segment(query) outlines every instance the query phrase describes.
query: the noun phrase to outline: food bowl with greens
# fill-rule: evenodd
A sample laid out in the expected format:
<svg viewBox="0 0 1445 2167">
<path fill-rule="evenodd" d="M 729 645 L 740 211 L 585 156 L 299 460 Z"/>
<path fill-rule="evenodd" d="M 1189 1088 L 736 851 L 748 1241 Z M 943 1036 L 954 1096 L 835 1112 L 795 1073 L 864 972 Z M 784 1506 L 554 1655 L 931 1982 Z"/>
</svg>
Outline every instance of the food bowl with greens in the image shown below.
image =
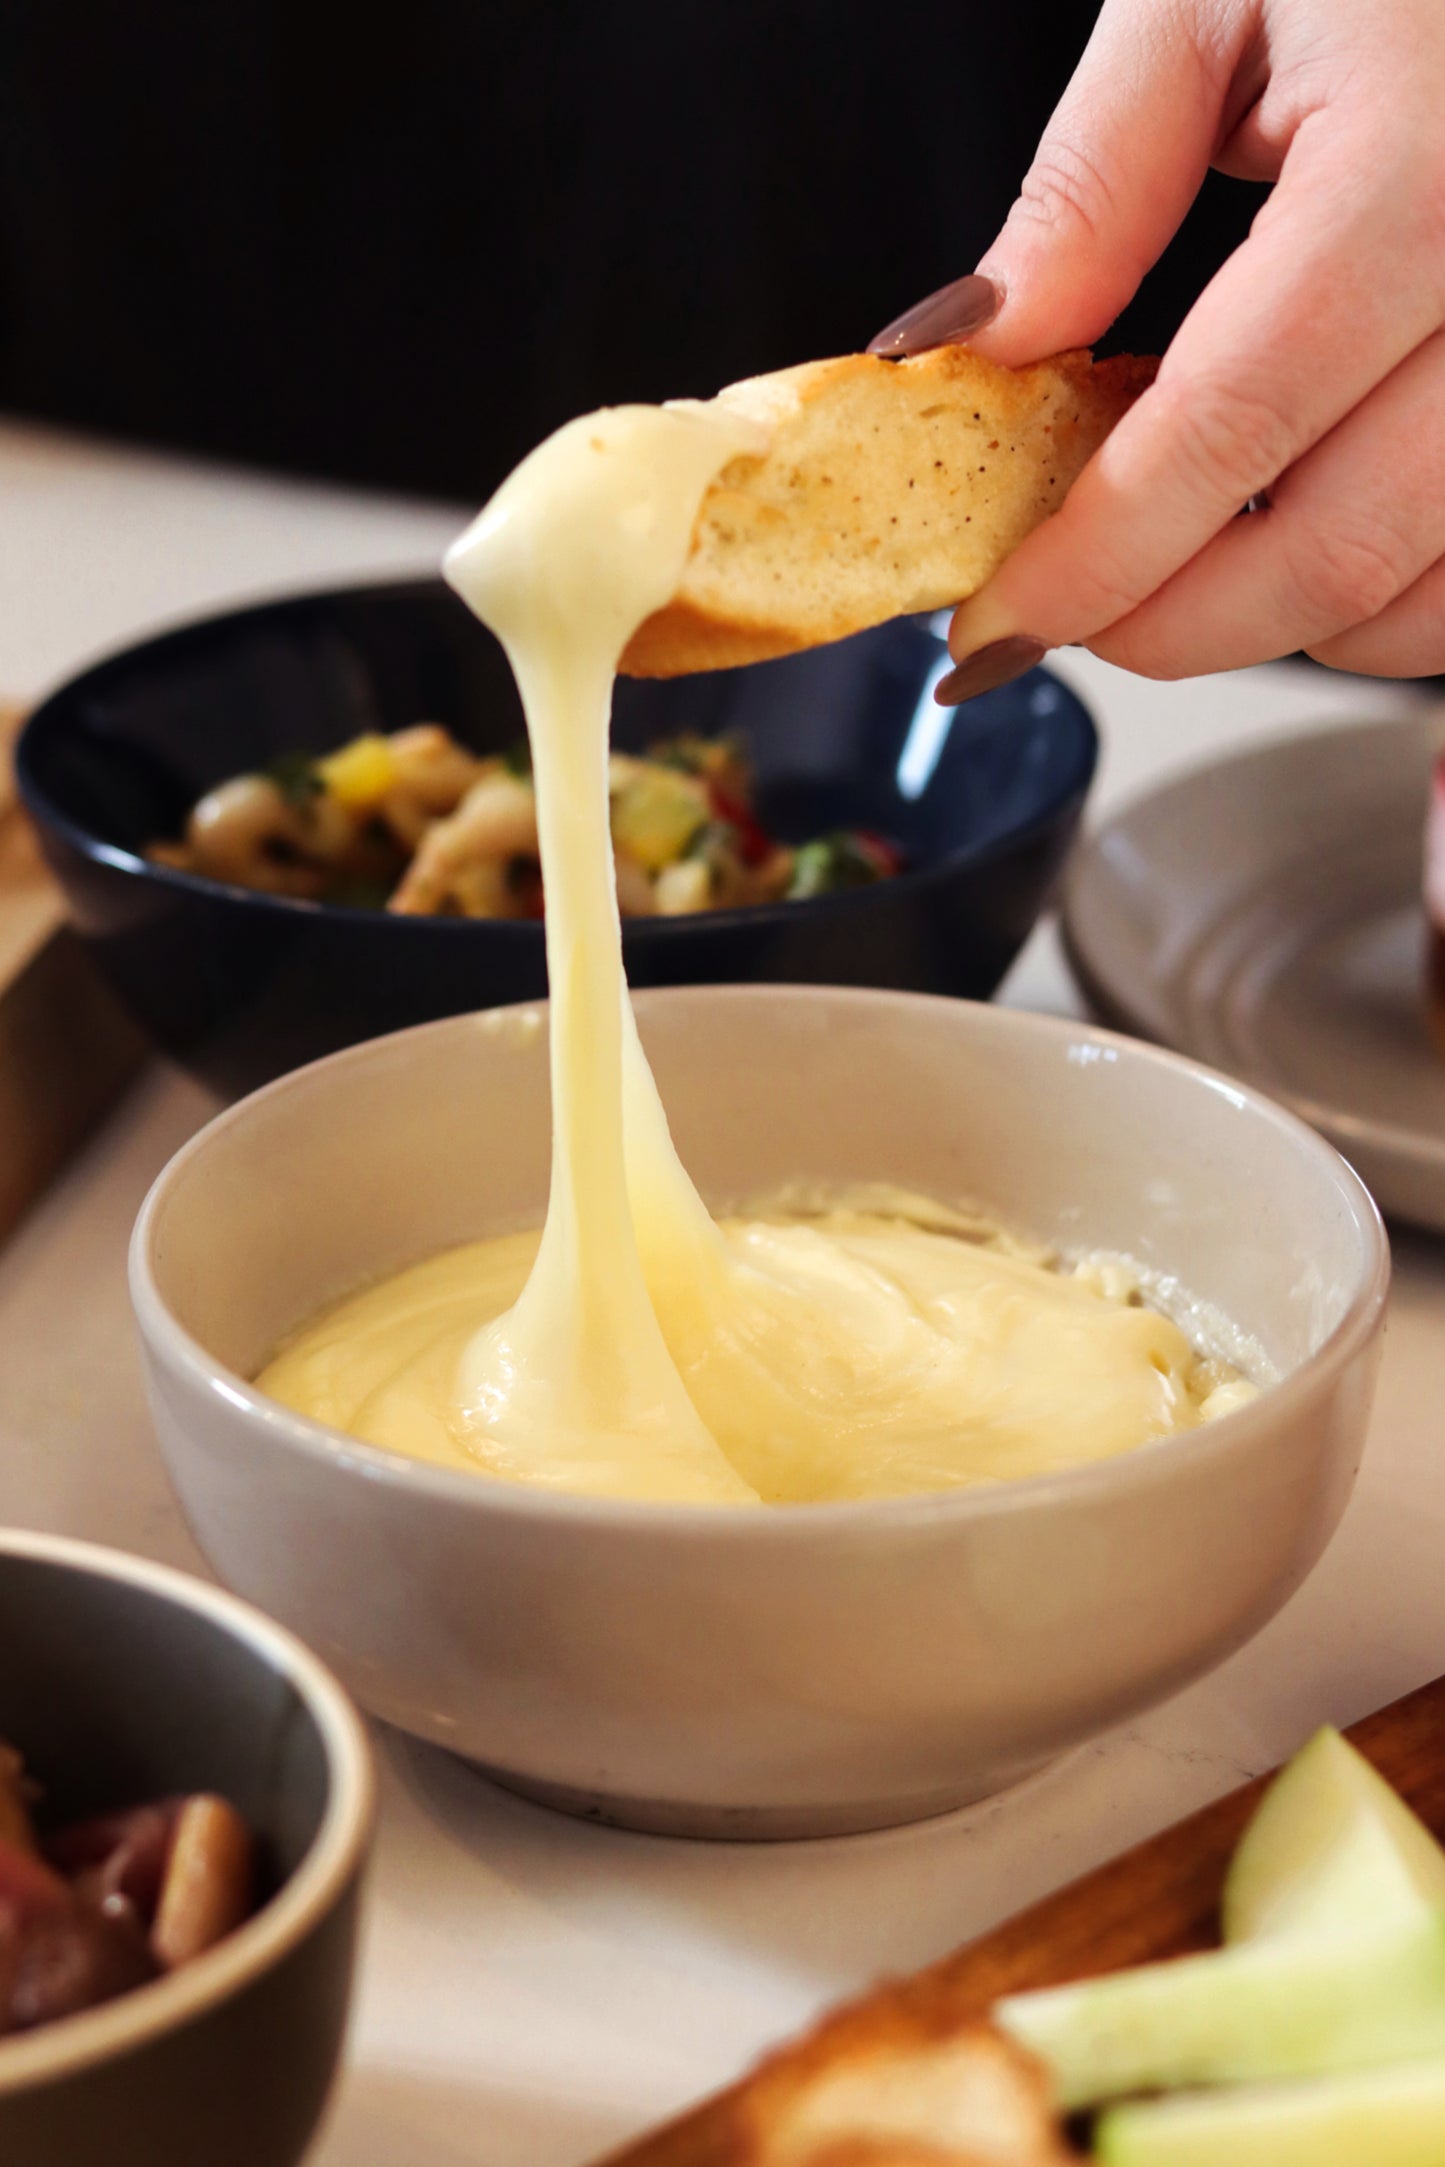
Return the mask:
<svg viewBox="0 0 1445 2167">
<path fill-rule="evenodd" d="M 29 721 L 17 751 L 18 782 L 85 942 L 122 1000 L 158 1046 L 229 1091 L 243 1088 L 324 1052 L 419 1021 L 542 997 L 547 980 L 521 716 L 501 649 L 439 581 L 299 597 L 191 626 L 111 658 L 53 694 Z M 614 808 L 628 974 L 634 986 L 763 980 L 858 984 L 987 997 L 1032 928 L 1074 833 L 1096 761 L 1096 732 L 1078 699 L 1044 670 L 950 712 L 931 697 L 949 662 L 941 624 L 920 618 L 758 667 L 666 682 L 620 681 L 613 724 Z M 476 849 L 478 826 L 497 847 Z"/>
</svg>

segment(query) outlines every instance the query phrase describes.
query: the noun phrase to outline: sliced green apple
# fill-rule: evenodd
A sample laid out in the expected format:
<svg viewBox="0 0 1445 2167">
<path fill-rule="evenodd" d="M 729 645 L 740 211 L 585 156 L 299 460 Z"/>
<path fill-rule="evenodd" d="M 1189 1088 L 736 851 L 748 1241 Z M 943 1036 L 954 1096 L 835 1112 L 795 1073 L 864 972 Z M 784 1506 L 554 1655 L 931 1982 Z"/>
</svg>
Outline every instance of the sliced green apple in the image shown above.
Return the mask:
<svg viewBox="0 0 1445 2167">
<path fill-rule="evenodd" d="M 1445 1912 L 1420 1912 L 1375 1929 L 1314 1936 L 1275 1936 L 1001 2001 L 993 2013 L 1001 2028 L 1039 2056 L 1051 2072 L 1059 2104 L 1067 2111 L 1140 2092 L 1321 2074 L 1445 2055 Z"/>
<path fill-rule="evenodd" d="M 1099 2119 L 1094 2150 L 1106 2167 L 1366 2167 L 1438 2167 L 1445 2158 L 1445 2060 L 1300 2083 L 1180 2097 L 1114 2108 Z"/>
<path fill-rule="evenodd" d="M 1226 1877 L 1222 1901 L 1222 1934 L 1228 1944 L 1266 1935 L 1375 1926 L 1445 1904 L 1445 1850 L 1364 1757 L 1333 1729 L 1325 1728 L 1298 1753 L 1271 1785 L 1240 1843 Z"/>
</svg>

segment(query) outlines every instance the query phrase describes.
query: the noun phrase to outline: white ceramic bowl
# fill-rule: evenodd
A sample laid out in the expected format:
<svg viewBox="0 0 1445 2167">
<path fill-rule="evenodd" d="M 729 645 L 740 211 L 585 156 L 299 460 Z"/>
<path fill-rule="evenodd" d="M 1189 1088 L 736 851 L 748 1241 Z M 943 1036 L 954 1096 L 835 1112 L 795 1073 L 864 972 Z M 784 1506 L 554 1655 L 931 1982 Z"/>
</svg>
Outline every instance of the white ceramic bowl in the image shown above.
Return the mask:
<svg viewBox="0 0 1445 2167">
<path fill-rule="evenodd" d="M 1199 1675 L 1276 1612 L 1318 1558 L 1348 1500 L 1367 1423 L 1388 1273 L 1386 1239 L 1368 1192 L 1329 1146 L 1271 1102 L 1178 1057 L 1073 1024 L 905 993 L 768 987 L 669 989 L 639 999 L 639 1018 L 683 1158 L 715 1206 L 792 1181 L 886 1180 L 981 1205 L 1060 1245 L 1119 1249 L 1178 1278 L 1258 1337 L 1283 1379 L 1252 1405 L 1196 1432 L 1096 1465 L 996 1488 L 881 1502 L 723 1510 L 574 1500 L 426 1467 L 347 1439 L 262 1397 L 247 1383 L 284 1332 L 351 1287 L 463 1240 L 538 1223 L 545 1199 L 550 1124 L 543 1009 L 453 1019 L 353 1048 L 270 1086 L 218 1118 L 174 1158 L 151 1192 L 133 1238 L 132 1280 L 156 1422 L 172 1476 L 198 1539 L 222 1575 L 309 1639 L 375 1714 L 477 1761 L 504 1783 L 573 1811 L 665 1831 L 744 1836 L 839 1832 L 916 1819 L 992 1792 Z"/>
</svg>

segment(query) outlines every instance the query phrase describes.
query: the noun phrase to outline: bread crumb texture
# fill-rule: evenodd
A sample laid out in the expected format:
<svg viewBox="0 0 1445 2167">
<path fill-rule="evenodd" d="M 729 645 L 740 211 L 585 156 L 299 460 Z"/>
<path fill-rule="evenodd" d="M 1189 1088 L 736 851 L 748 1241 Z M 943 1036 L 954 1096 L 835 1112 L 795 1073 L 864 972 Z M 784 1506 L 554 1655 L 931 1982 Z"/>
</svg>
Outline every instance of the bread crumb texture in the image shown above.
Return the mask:
<svg viewBox="0 0 1445 2167">
<path fill-rule="evenodd" d="M 866 355 L 813 363 L 728 387 L 719 402 L 762 421 L 772 434 L 766 455 L 735 458 L 710 487 L 701 508 L 682 585 L 671 603 L 639 627 L 620 665 L 628 675 L 663 676 L 734 666 L 837 640 L 895 616 L 946 607 L 977 591 L 1015 547 L 1058 506 L 1093 451 L 1152 378 L 1155 363 L 1123 356 L 1095 364 L 1087 352 L 1070 352 L 1019 371 L 1005 369 L 954 346 L 897 362 Z"/>
</svg>

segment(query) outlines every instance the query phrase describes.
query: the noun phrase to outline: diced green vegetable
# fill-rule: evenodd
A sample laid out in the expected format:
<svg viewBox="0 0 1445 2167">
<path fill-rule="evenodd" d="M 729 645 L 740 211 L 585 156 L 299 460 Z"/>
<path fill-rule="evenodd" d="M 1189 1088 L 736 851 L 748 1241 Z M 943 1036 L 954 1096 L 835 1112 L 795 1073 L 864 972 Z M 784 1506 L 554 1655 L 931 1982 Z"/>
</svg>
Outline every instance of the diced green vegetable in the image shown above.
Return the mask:
<svg viewBox="0 0 1445 2167">
<path fill-rule="evenodd" d="M 1292 1760 L 1268 1790 L 1236 1852 L 1225 1881 L 1222 1903 L 1223 1934 L 1227 1942 L 1245 1941 L 1261 1935 L 1371 1927 L 1445 1904 L 1445 1850 L 1364 1757 L 1332 1728 L 1320 1731 Z"/>
<path fill-rule="evenodd" d="M 1332 2073 L 1445 2054 L 1445 1912 L 1425 1912 L 1371 1930 L 1310 1937 L 1280 1935 L 1005 2000 L 996 2005 L 995 2020 L 1050 2068 L 1060 2104 L 1069 2110 L 1145 2091 Z"/>
<path fill-rule="evenodd" d="M 1434 2061 L 1295 2084 L 1178 2097 L 1118 2107 L 1101 2118 L 1095 2134 L 1095 2155 L 1109 2167 L 1440 2167 L 1445 2158 L 1445 2061 Z"/>
<path fill-rule="evenodd" d="M 828 892 L 832 885 L 831 876 L 832 854 L 830 845 L 824 840 L 801 844 L 795 852 L 792 877 L 787 891 L 789 899 L 803 899 Z"/>
<path fill-rule="evenodd" d="M 795 854 L 792 879 L 788 891 L 789 899 L 798 899 L 870 885 L 885 877 L 880 861 L 850 831 L 839 831 L 800 846 Z"/>
<path fill-rule="evenodd" d="M 282 754 L 260 772 L 274 784 L 289 804 L 303 806 L 323 792 L 325 785 L 312 754 L 296 751 Z"/>
</svg>

